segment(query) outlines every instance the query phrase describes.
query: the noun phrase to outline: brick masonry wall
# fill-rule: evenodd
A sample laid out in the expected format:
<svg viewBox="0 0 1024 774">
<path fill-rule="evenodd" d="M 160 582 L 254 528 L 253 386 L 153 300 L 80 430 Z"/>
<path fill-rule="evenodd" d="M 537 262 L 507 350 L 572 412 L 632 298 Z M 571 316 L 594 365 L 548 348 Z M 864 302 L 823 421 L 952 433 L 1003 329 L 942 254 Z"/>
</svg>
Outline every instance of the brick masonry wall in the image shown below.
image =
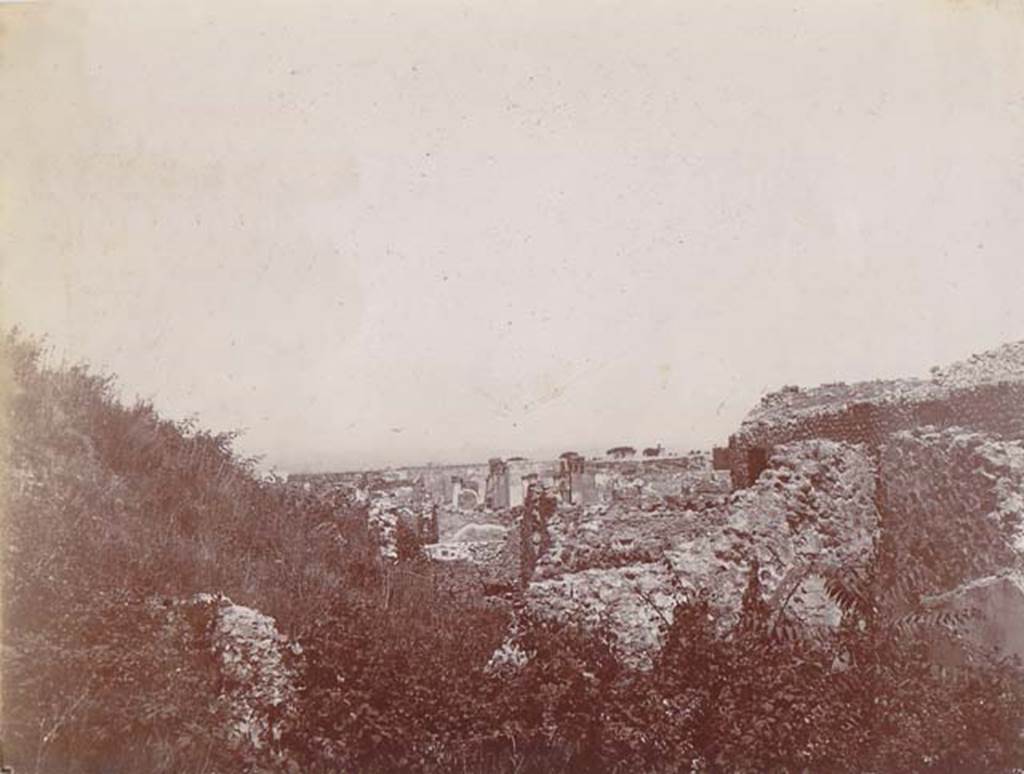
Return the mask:
<svg viewBox="0 0 1024 774">
<path fill-rule="evenodd" d="M 750 487 L 759 471 L 751 470 L 751 450 L 764 448 L 769 456 L 775 445 L 817 438 L 865 444 L 874 451 L 893 433 L 923 426 L 948 427 L 957 426 L 990 433 L 1005 438 L 1024 438 L 1024 384 L 1005 383 L 980 386 L 952 391 L 936 388 L 935 398 L 903 402 L 847 403 L 824 406 L 819 412 L 793 415 L 780 412 L 777 418 L 744 425 L 730 440 L 728 452 L 733 485 L 737 488 Z"/>
</svg>

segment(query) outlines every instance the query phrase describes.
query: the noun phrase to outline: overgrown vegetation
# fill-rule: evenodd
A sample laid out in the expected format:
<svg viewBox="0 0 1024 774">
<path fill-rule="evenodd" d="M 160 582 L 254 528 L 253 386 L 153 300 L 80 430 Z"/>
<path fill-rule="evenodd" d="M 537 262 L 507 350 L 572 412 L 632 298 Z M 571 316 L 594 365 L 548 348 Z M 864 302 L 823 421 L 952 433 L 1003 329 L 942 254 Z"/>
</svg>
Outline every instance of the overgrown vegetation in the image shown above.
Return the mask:
<svg viewBox="0 0 1024 774">
<path fill-rule="evenodd" d="M 905 584 L 893 583 L 899 562 L 834 576 L 828 588 L 844 613 L 838 633 L 813 637 L 767 608 L 753 567 L 739 625 L 724 635 L 705 595 L 680 598 L 672 622 L 664 625 L 664 648 L 648 671 L 626 669 L 608 633 L 524 618 L 518 622 L 519 646 L 529 658 L 518 668 L 489 668 L 490 656 L 506 635 L 507 617 L 497 610 L 442 600 L 433 594 L 429 567 L 413 534 L 401 533 L 400 563 L 387 566 L 376 557 L 359 508 L 344 499 L 309 493 L 259 474 L 254 463 L 232 452 L 232 437 L 161 419 L 148 404 L 125 406 L 116 398 L 111 380 L 80 366 L 46 367 L 38 344 L 12 334 L 3 340 L 6 515 L 3 542 L 3 738 L 8 757 L 22 771 L 135 772 L 280 770 L 274 759 L 240 758 L 226 742 L 213 664 L 202 626 L 170 640 L 160 600 L 216 591 L 274 616 L 281 629 L 304 646 L 297 723 L 277 746 L 297 772 L 752 772 L 889 771 L 1002 772 L 1024 764 L 1024 688 L 1012 666 L 982 659 L 959 668 L 939 668 L 930 656 L 928 629 L 944 621 L 893 619 L 882 614 L 877 576 L 891 589 L 914 588 L 912 564 Z"/>
<path fill-rule="evenodd" d="M 168 637 L 152 601 L 214 590 L 275 616 L 282 630 L 299 637 L 347 583 L 363 582 L 377 573 L 367 536 L 356 519 L 338 518 L 348 504 L 316 498 L 258 474 L 254 462 L 232 452 L 233 434 L 211 434 L 187 422 L 164 421 L 146 402 L 125 407 L 116 397 L 111 379 L 80 365 L 46 366 L 40 345 L 10 333 L 2 340 L 4 471 L 3 598 L 3 738 L 7 757 L 30 771 L 98 770 L 109 771 L 231 770 L 216 715 L 220 712 L 204 632 L 196 631 L 192 645 Z"/>
</svg>

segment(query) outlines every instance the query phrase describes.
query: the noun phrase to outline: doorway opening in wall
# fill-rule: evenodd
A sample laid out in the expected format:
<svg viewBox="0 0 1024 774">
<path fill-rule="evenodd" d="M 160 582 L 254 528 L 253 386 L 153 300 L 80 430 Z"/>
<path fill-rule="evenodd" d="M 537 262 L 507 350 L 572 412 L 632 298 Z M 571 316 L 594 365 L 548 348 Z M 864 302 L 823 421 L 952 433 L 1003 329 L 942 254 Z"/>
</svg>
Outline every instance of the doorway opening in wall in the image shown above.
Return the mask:
<svg viewBox="0 0 1024 774">
<path fill-rule="evenodd" d="M 753 447 L 748 450 L 748 461 L 749 480 L 752 484 L 767 467 L 768 461 L 768 449 L 761 447 Z"/>
</svg>

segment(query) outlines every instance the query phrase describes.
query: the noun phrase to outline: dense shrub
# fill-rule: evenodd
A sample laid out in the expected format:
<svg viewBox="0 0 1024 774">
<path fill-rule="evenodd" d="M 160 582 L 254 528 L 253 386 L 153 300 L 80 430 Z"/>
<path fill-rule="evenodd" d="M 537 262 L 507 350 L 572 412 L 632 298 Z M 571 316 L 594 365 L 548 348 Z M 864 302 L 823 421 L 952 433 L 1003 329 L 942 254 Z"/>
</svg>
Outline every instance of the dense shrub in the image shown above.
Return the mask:
<svg viewBox="0 0 1024 774">
<path fill-rule="evenodd" d="M 156 598 L 184 598 L 197 592 L 221 591 L 236 601 L 272 613 L 286 630 L 300 631 L 343 583 L 342 573 L 365 581 L 377 572 L 365 532 L 359 530 L 359 513 L 343 502 L 311 502 L 308 494 L 257 474 L 254 462 L 232 452 L 232 434 L 210 434 L 189 423 L 164 421 L 148 404 L 122 405 L 109 378 L 92 374 L 85 366 L 49 365 L 38 343 L 10 333 L 0 341 L 4 508 L 2 551 L 4 713 L 2 731 L 6 756 L 31 771 L 118 770 L 166 771 L 213 766 L 226 750 L 214 683 L 207 679 L 209 647 L 202 636 L 182 637 L 151 604 Z"/>
<path fill-rule="evenodd" d="M 222 706 L 214 688 L 216 671 L 203 628 L 169 628 L 164 609 L 147 604 L 132 593 L 100 593 L 85 599 L 75 599 L 49 611 L 46 624 L 13 632 L 4 652 L 5 709 L 4 726 L 19 771 L 96 771 L 111 772 L 170 771 L 185 761 L 204 762 L 215 770 L 232 770 L 236 764 L 220 732 L 225 726 Z"/>
<path fill-rule="evenodd" d="M 790 621 L 768 612 L 752 574 L 743 619 L 727 636 L 718 631 L 705 594 L 681 602 L 666 629 L 666 645 L 651 670 L 639 672 L 624 667 L 607 633 L 546 621 L 520 619 L 517 645 L 528 659 L 518 667 L 494 671 L 485 667 L 496 631 L 439 620 L 414 636 L 402 636 L 401 613 L 387 627 L 373 610 L 339 609 L 309 641 L 312 660 L 306 697 L 308 720 L 300 740 L 309 770 L 588 772 L 762 772 L 1010 771 L 1023 760 L 1024 691 L 1018 671 L 998 662 L 955 670 L 939 668 L 930 656 L 928 629 L 862 618 L 863 609 L 847 603 L 845 624 L 836 636 L 808 638 Z"/>
</svg>

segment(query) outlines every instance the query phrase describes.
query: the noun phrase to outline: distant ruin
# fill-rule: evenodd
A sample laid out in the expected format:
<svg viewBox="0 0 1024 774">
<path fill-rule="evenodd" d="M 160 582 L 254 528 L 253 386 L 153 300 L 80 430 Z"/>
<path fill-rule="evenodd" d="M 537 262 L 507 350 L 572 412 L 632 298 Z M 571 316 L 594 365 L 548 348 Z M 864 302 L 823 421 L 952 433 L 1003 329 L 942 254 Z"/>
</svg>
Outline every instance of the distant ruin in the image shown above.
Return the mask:
<svg viewBox="0 0 1024 774">
<path fill-rule="evenodd" d="M 417 530 L 434 565 L 436 584 L 461 600 L 522 604 L 543 615 L 598 615 L 612 621 L 624 647 L 641 661 L 658 646 L 657 629 L 670 614 L 681 588 L 713 588 L 721 622 L 728 623 L 738 606 L 749 565 L 756 562 L 765 591 L 788 598 L 804 622 L 834 626 L 837 614 L 823 587 L 828 569 L 868 560 L 878 535 L 887 535 L 889 549 L 924 555 L 934 547 L 907 543 L 903 525 L 929 522 L 929 528 L 911 533 L 927 541 L 957 530 L 984 544 L 977 561 L 959 567 L 952 557 L 928 587 L 937 604 L 954 609 L 971 601 L 1017 621 L 1024 610 L 1024 343 L 1009 345 L 932 372 L 930 378 L 829 384 L 810 389 L 788 386 L 764 397 L 722 448 L 685 455 L 615 455 L 593 460 L 571 451 L 552 461 L 492 458 L 487 464 L 396 469 L 313 479 L 354 488 L 354 499 L 365 503 L 386 557 L 395 555 L 388 543 L 398 522 Z M 1020 627 L 998 628 L 991 615 L 979 628 L 978 641 L 1024 642 Z"/>
<path fill-rule="evenodd" d="M 466 524 L 493 522 L 507 526 L 508 512 L 524 506 L 530 486 L 542 485 L 564 505 L 589 506 L 620 501 L 638 502 L 670 496 L 689 500 L 721 496 L 729 490 L 727 479 L 712 471 L 709 457 L 701 452 L 675 456 L 667 454 L 634 459 L 590 459 L 569 451 L 556 460 L 528 460 L 521 457 L 490 459 L 486 464 L 431 465 L 345 473 L 299 474 L 288 477 L 298 487 L 346 490 L 354 501 L 365 504 L 379 531 L 390 532 L 392 523 L 402 520 L 425 539 L 434 534 L 432 542 L 445 539 Z"/>
</svg>

